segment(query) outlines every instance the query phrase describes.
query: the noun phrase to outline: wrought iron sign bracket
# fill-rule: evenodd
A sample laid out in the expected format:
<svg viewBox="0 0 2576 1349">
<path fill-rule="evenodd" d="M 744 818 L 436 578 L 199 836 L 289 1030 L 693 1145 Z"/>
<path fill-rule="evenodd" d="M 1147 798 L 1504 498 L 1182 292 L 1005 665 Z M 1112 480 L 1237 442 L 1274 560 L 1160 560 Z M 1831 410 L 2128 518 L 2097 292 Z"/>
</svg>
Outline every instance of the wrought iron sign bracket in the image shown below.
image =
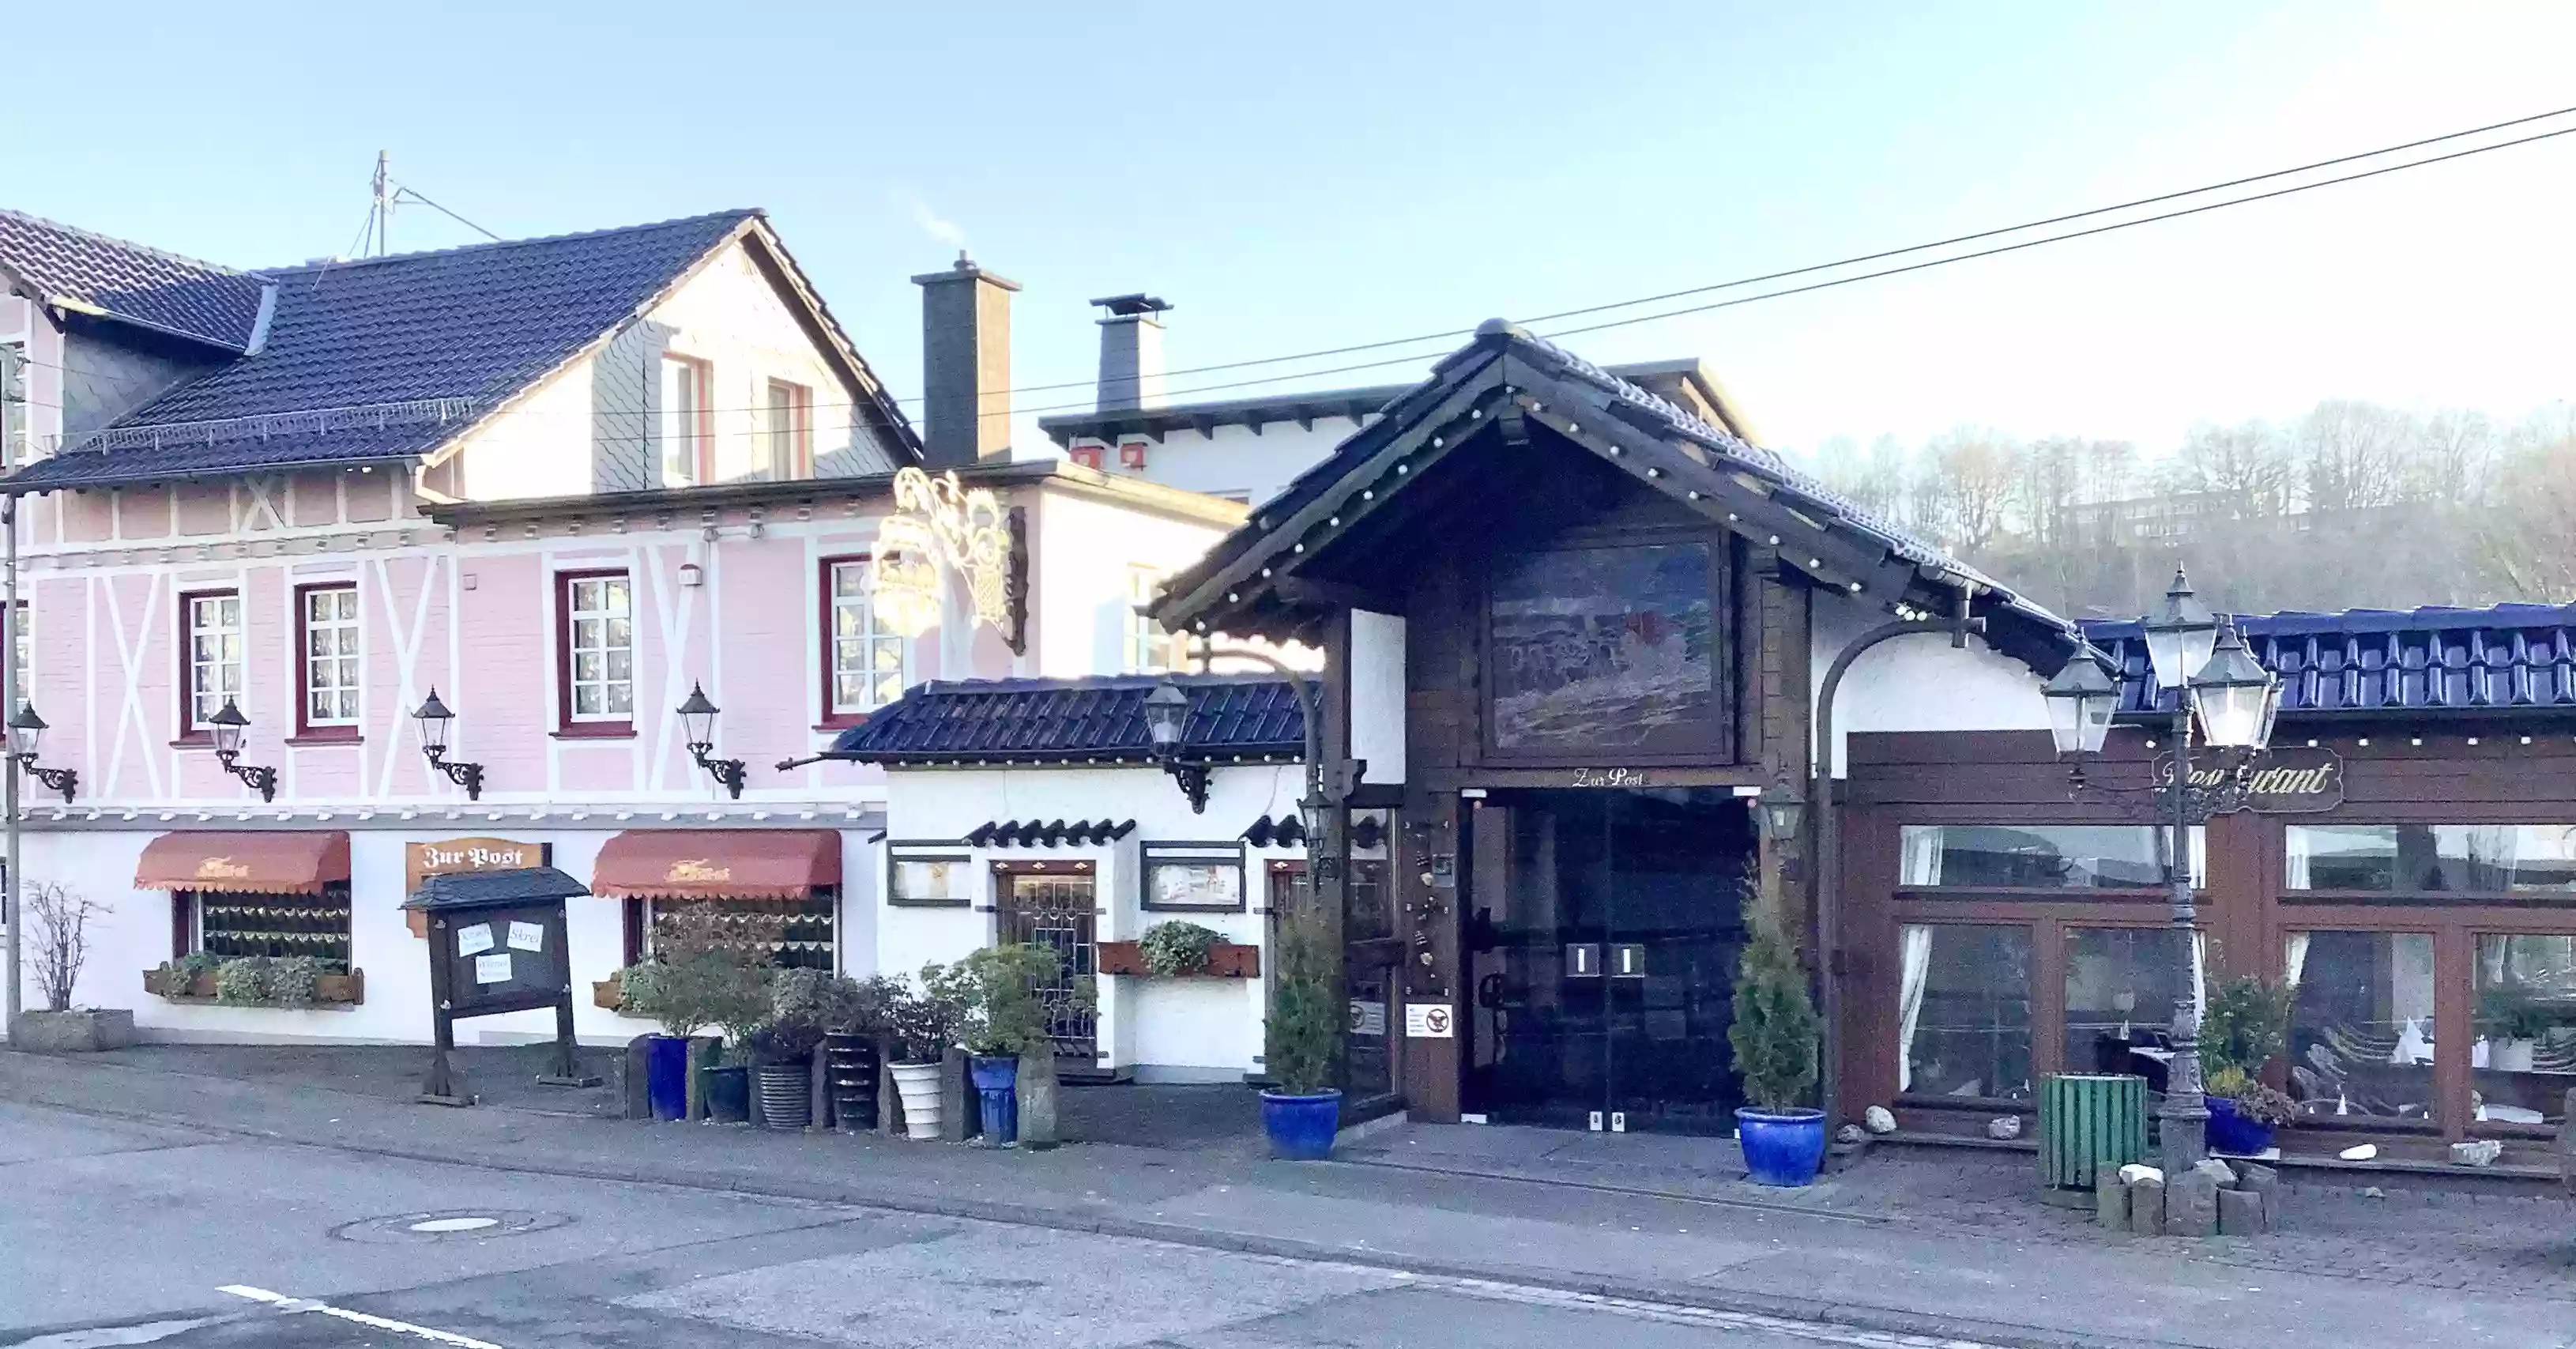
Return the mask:
<svg viewBox="0 0 2576 1349">
<path fill-rule="evenodd" d="M 478 800 L 484 777 L 483 764 L 472 762 L 452 762 L 446 759 L 443 750 L 433 746 L 423 746 L 424 753 L 432 767 L 438 770 L 452 782 L 465 790 L 470 800 Z"/>
<path fill-rule="evenodd" d="M 19 764 L 48 790 L 60 793 L 65 803 L 70 804 L 74 798 L 77 782 L 77 770 L 70 768 L 51 768 L 39 766 L 32 755 L 19 756 Z"/>
<path fill-rule="evenodd" d="M 745 786 L 747 770 L 746 761 L 738 758 L 711 758 L 712 743 L 692 742 L 689 746 L 694 762 L 709 773 L 716 783 L 725 788 L 732 799 L 739 799 Z"/>
<path fill-rule="evenodd" d="M 1172 757 L 1164 759 L 1162 766 L 1175 780 L 1190 803 L 1194 814 L 1204 814 L 1209 797 L 1213 765 L 1207 761 Z"/>
<path fill-rule="evenodd" d="M 277 783 L 277 770 L 272 766 L 244 766 L 238 763 L 239 750 L 217 750 L 217 757 L 222 767 L 251 788 L 259 792 L 264 802 L 273 802 Z"/>
</svg>

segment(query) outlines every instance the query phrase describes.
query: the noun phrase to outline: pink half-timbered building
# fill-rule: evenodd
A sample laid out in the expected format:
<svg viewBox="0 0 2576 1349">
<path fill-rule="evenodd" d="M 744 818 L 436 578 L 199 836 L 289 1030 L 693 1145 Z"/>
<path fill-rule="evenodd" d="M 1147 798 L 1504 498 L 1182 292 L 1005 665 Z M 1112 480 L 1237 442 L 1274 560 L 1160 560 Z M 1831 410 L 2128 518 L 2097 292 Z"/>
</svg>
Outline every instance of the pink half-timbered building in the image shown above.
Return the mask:
<svg viewBox="0 0 2576 1349">
<path fill-rule="evenodd" d="M 12 628 L 24 699 L 48 724 L 37 763 L 77 774 L 67 795 L 24 780 L 25 880 L 69 884 L 106 903 L 79 1000 L 128 1007 L 159 1038 L 425 1040 L 428 963 L 399 906 L 425 873 L 545 860 L 592 884 L 568 931 L 576 980 L 601 980 L 636 956 L 654 904 L 686 899 L 744 905 L 780 922 L 784 961 L 874 971 L 887 785 L 880 768 L 801 760 L 926 678 L 1087 675 L 1152 661 L 1158 634 L 1134 604 L 1243 517 L 1238 504 L 1049 459 L 1012 463 L 1008 448 L 1008 283 L 966 263 L 924 276 L 929 438 L 916 433 L 758 212 L 741 211 L 596 233 L 260 272 L 236 271 L 0 211 L 0 339 L 23 353 L 28 379 L 12 492 L 21 496 L 22 614 Z M 925 632 L 891 631 L 870 601 L 870 564 L 898 471 L 918 466 L 992 491 L 1013 535 L 1004 615 L 982 617 L 955 582 Z M 234 1006 L 149 969 L 177 959 L 312 955 L 331 973 L 312 1007 Z M 620 1041 L 648 1027 L 582 999 L 584 1038 Z M 702 754 L 675 712 L 695 689 L 721 710 Z M 414 715 L 432 692 L 455 715 L 434 763 Z M 511 1038 L 549 1029 L 537 1012 L 474 1023 L 477 1033 Z"/>
</svg>

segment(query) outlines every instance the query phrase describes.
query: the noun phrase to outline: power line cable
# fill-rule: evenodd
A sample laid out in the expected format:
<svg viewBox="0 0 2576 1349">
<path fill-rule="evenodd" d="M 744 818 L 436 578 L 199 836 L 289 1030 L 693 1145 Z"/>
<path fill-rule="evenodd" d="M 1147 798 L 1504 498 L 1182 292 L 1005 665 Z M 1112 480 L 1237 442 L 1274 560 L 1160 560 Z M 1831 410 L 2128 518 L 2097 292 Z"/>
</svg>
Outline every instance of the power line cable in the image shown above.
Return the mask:
<svg viewBox="0 0 2576 1349">
<path fill-rule="evenodd" d="M 486 239 L 496 242 L 504 242 L 501 236 L 447 208 L 406 185 L 397 184 L 395 194 L 396 201 L 406 198 L 428 206 L 453 220 L 483 235 Z"/>
</svg>

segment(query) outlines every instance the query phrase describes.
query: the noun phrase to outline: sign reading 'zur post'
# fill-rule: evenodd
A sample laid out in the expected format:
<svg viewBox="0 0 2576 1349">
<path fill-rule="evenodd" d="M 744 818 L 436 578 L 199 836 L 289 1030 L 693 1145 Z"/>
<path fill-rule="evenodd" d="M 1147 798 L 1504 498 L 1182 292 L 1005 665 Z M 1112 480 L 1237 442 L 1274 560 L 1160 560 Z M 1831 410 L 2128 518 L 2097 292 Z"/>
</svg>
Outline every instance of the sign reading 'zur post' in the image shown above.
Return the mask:
<svg viewBox="0 0 2576 1349">
<path fill-rule="evenodd" d="M 551 865 L 550 845 L 487 837 L 469 837 L 408 844 L 405 850 L 406 876 L 405 895 L 416 894 L 429 877 L 451 873 L 522 869 Z M 414 936 L 427 936 L 426 915 L 414 910 L 406 915 Z"/>
<path fill-rule="evenodd" d="M 2258 813 L 2301 813 L 2331 810 L 2341 805 L 2344 797 L 2344 766 L 2338 754 L 2326 748 L 2290 748 L 2271 751 L 2255 759 L 2245 775 L 2246 796 L 2243 808 Z M 2225 786 L 2234 772 L 2230 768 L 2194 763 L 2191 787 L 2207 790 Z M 2171 783 L 2174 759 L 2168 753 L 2155 759 L 2153 773 L 2159 787 Z"/>
</svg>

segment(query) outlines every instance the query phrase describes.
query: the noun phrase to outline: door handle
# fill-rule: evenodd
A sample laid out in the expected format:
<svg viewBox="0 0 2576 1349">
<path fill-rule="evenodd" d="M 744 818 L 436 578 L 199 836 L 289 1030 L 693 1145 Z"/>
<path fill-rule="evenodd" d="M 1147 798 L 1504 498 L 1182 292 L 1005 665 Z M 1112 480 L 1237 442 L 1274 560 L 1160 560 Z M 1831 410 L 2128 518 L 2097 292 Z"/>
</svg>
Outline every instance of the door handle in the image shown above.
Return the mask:
<svg viewBox="0 0 2576 1349">
<path fill-rule="evenodd" d="M 1611 948 L 1610 975 L 1620 978 L 1645 978 L 1645 949 L 1642 943 L 1619 943 Z"/>
<path fill-rule="evenodd" d="M 1602 974 L 1600 943 L 1569 943 L 1564 948 L 1564 978 L 1599 978 Z"/>
</svg>

